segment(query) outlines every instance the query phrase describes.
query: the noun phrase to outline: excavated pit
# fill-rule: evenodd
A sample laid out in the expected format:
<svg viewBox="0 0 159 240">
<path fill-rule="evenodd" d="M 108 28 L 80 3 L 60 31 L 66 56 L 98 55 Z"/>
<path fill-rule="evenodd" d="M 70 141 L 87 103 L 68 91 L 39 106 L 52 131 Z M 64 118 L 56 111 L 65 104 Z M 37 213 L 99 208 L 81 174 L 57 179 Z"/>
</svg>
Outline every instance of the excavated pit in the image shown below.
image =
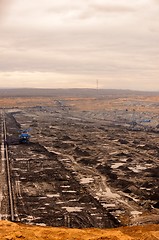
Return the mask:
<svg viewBox="0 0 159 240">
<path fill-rule="evenodd" d="M 32 224 L 54 226 L 61 226 L 83 228 L 94 227 L 103 228 L 146 223 L 159 223 L 159 205 L 158 201 L 159 197 L 159 163 L 158 158 L 159 154 L 158 139 L 158 132 L 153 127 L 147 128 L 133 126 L 120 122 L 114 120 L 114 113 L 103 111 L 77 111 L 73 108 L 64 108 L 57 104 L 52 107 L 34 107 L 22 108 L 14 111 L 11 109 L 6 111 L 6 119 L 7 125 L 9 153 L 14 199 L 16 221 Z M 31 139 L 29 144 L 19 144 L 18 139 L 18 130 L 27 128 L 30 128 Z M 120 119 L 125 110 L 120 112 Z M 109 122 L 105 117 L 109 115 Z"/>
</svg>

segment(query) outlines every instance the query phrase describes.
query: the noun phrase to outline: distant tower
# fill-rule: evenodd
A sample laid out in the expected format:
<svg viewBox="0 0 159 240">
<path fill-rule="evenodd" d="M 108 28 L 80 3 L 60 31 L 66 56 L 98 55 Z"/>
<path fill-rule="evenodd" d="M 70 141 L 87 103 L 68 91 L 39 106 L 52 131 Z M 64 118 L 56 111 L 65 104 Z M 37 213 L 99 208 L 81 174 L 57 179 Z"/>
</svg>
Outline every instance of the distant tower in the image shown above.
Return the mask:
<svg viewBox="0 0 159 240">
<path fill-rule="evenodd" d="M 96 89 L 98 95 L 99 86 L 99 82 L 97 78 L 96 83 Z"/>
</svg>

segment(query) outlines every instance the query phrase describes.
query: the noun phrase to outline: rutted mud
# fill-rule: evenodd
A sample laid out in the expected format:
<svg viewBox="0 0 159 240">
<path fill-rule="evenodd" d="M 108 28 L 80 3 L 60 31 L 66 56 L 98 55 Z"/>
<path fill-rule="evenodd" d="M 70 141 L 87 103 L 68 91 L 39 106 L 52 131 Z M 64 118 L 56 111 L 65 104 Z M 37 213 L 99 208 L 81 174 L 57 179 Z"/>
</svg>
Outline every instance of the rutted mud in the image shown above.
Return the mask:
<svg viewBox="0 0 159 240">
<path fill-rule="evenodd" d="M 120 119 L 120 124 L 114 121 L 114 112 L 111 114 L 113 122 L 105 120 L 105 115 L 110 115 L 110 112 L 82 111 L 76 111 L 72 108 L 58 102 L 53 107 L 33 108 L 28 108 L 7 112 L 8 142 L 14 193 L 14 200 L 16 208 L 16 220 L 27 223 L 43 225 L 77 227 L 98 227 L 102 228 L 123 225 L 150 223 L 159 223 L 158 211 L 159 185 L 159 165 L 158 158 L 159 150 L 157 142 L 158 136 L 157 130 L 148 126 L 146 132 L 143 126 L 126 125 L 123 119 Z M 18 129 L 31 127 L 31 141 L 29 145 L 18 144 Z M 121 118 L 122 112 L 116 117 Z"/>
</svg>

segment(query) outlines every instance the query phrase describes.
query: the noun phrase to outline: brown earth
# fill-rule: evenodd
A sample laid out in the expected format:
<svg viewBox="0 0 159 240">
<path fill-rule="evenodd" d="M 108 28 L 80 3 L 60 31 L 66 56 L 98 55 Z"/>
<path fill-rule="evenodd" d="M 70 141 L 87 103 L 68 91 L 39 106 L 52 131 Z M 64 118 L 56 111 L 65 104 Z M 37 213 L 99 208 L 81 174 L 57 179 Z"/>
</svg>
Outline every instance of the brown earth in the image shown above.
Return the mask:
<svg viewBox="0 0 159 240">
<path fill-rule="evenodd" d="M 4 221 L 0 221 L 0 239 L 12 240 L 21 239 L 35 240 L 33 239 L 76 240 L 109 240 L 131 240 L 135 239 L 146 240 L 154 240 L 159 239 L 159 225 L 153 223 L 159 223 L 158 180 L 158 158 L 159 154 L 158 143 L 159 113 L 158 108 L 159 97 L 146 94 L 113 96 L 111 95 L 96 97 L 90 96 L 84 98 L 80 96 L 74 97 L 68 95 L 63 97 L 57 96 L 18 97 L 0 98 L 0 108 L 6 108 L 9 139 L 14 140 L 18 127 L 31 127 L 31 144 L 27 146 L 21 146 L 11 143 L 9 147 L 13 180 L 13 186 L 15 190 L 15 202 L 17 202 L 17 211 L 19 215 L 19 221 L 28 223 L 39 224 L 41 220 L 32 221 L 43 214 L 43 218 L 49 225 L 49 219 L 56 220 L 64 216 L 68 217 L 55 224 L 69 228 L 72 222 L 74 229 L 61 227 L 48 227 L 25 225 Z M 120 221 L 122 225 L 140 225 L 108 229 L 106 225 L 99 230 L 93 221 L 93 228 L 89 228 L 82 219 L 92 220 L 83 215 L 78 225 L 85 224 L 86 229 L 77 229 L 77 222 L 80 213 L 65 213 L 75 204 L 85 204 L 87 210 L 88 197 L 92 199 L 98 196 L 98 202 L 94 199 L 91 211 L 91 215 L 101 219 L 101 226 L 108 212 Z M 61 197 L 54 207 L 49 197 L 56 190 L 52 187 L 57 187 Z M 46 174 L 51 174 L 56 165 L 60 168 L 55 170 L 59 175 L 54 176 L 49 181 L 44 179 Z M 107 186 L 112 190 L 113 198 L 108 198 L 102 195 Z M 71 187 L 67 191 L 68 201 L 60 202 L 66 198 L 66 190 L 60 188 L 71 183 Z M 81 202 L 74 202 L 72 197 L 78 197 L 78 193 L 82 198 Z M 93 182 L 78 184 L 85 180 L 89 180 L 93 178 Z M 142 119 L 151 119 L 150 123 L 142 123 Z M 57 210 L 57 216 L 51 212 L 51 208 Z M 136 121 L 138 125 L 131 125 L 131 121 Z M 63 169 L 63 179 L 60 175 L 61 167 Z M 30 208 L 34 218 L 30 219 Z M 57 186 L 50 185 L 57 180 Z M 3 209 L 2 214 L 6 211 L 5 204 Z M 88 214 L 84 210 L 82 214 Z M 25 171 L 30 169 L 29 174 Z M 39 209 L 36 204 L 38 200 Z M 40 180 L 35 181 L 34 177 Z M 69 175 L 70 180 L 66 179 Z M 23 208 L 27 206 L 28 210 Z M 105 208 L 101 207 L 102 203 Z M 152 225 L 145 225 L 147 223 Z"/>
<path fill-rule="evenodd" d="M 14 223 L 6 221 L 0 221 L 0 240 L 17 240 L 21 239 L 30 240 L 135 240 L 155 240 L 159 239 L 159 225 L 150 225 L 130 227 L 122 227 L 114 229 L 78 229 L 58 228 L 46 227 L 36 226 L 32 226 Z"/>
</svg>

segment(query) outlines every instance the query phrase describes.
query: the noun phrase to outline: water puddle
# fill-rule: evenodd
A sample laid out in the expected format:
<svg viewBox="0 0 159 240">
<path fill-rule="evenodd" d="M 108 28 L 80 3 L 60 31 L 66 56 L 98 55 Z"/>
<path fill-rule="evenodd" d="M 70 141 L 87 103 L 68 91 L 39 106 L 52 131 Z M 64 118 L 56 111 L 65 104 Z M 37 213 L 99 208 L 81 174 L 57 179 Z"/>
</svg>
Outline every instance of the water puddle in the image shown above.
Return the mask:
<svg viewBox="0 0 159 240">
<path fill-rule="evenodd" d="M 16 161 L 29 161 L 25 158 L 16 158 Z"/>
<path fill-rule="evenodd" d="M 135 211 L 131 211 L 131 214 L 134 215 L 141 215 L 142 213 L 143 212 Z"/>
<path fill-rule="evenodd" d="M 44 226 L 42 227 L 48 226 L 44 223 L 36 223 L 37 226 Z"/>
<path fill-rule="evenodd" d="M 119 162 L 121 163 L 114 163 L 111 167 L 112 169 L 116 169 L 121 166 L 125 164 L 123 163 Z"/>
<path fill-rule="evenodd" d="M 12 168 L 12 171 L 19 171 L 21 169 L 19 168 Z"/>
<path fill-rule="evenodd" d="M 62 190 L 63 193 L 76 193 L 76 191 L 72 190 Z"/>
<path fill-rule="evenodd" d="M 64 202 L 62 201 L 57 201 L 56 204 L 64 204 Z"/>
<path fill-rule="evenodd" d="M 66 209 L 67 212 L 81 212 L 83 209 L 83 207 L 63 207 L 61 208 Z"/>
<path fill-rule="evenodd" d="M 109 153 L 109 155 L 115 155 L 119 153 L 118 151 L 114 151 L 114 152 Z"/>
<path fill-rule="evenodd" d="M 70 185 L 62 185 L 64 186 L 60 186 L 63 188 L 70 188 Z"/>
<path fill-rule="evenodd" d="M 148 164 L 148 163 L 144 165 L 147 167 L 152 167 L 154 165 L 152 164 Z"/>
<path fill-rule="evenodd" d="M 24 220 L 30 221 L 29 222 L 40 219 L 40 217 L 35 217 L 31 215 L 29 215 L 25 218 L 20 219 L 23 221 Z"/>
<path fill-rule="evenodd" d="M 94 181 L 94 179 L 92 178 L 82 178 L 81 180 L 80 178 L 80 183 L 83 184 L 88 184 Z"/>
<path fill-rule="evenodd" d="M 129 159 L 127 158 L 124 158 L 120 159 L 121 162 L 125 162 Z"/>
<path fill-rule="evenodd" d="M 143 166 L 138 165 L 135 167 L 128 167 L 129 169 L 135 173 L 137 173 L 143 170 L 147 169 L 147 168 Z"/>
<path fill-rule="evenodd" d="M 110 204 L 102 203 L 102 206 L 105 208 L 115 208 L 117 206 L 114 204 Z"/>
<path fill-rule="evenodd" d="M 60 197 L 60 194 L 56 193 L 58 194 L 48 194 L 46 195 L 49 199 L 50 198 L 56 197 L 56 198 Z"/>
<path fill-rule="evenodd" d="M 20 180 L 26 180 L 26 177 L 20 177 Z"/>
<path fill-rule="evenodd" d="M 106 190 L 105 188 L 106 191 L 101 191 L 96 194 L 96 196 L 100 198 L 101 197 L 102 198 L 103 197 L 116 198 L 120 198 L 120 195 L 116 193 L 114 193 L 109 189 L 111 188 L 106 187 Z"/>
<path fill-rule="evenodd" d="M 38 210 L 45 210 L 45 207 L 40 207 L 38 208 L 37 209 Z M 35 210 L 36 210 L 36 209 L 32 209 Z"/>
<path fill-rule="evenodd" d="M 44 196 L 42 196 L 37 198 L 40 200 L 41 199 L 46 199 L 48 197 Z"/>
</svg>

